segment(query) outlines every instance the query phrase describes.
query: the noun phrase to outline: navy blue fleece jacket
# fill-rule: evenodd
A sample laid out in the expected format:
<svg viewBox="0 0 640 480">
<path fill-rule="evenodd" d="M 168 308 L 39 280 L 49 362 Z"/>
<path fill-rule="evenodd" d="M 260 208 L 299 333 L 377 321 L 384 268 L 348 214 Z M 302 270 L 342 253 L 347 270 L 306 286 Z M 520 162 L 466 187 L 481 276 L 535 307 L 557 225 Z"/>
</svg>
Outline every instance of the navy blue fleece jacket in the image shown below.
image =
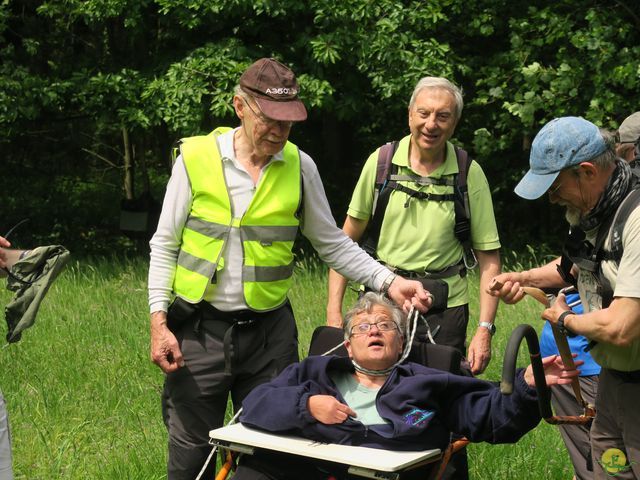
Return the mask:
<svg viewBox="0 0 640 480">
<path fill-rule="evenodd" d="M 379 413 L 389 424 L 365 426 L 356 419 L 349 418 L 342 424 L 325 425 L 314 419 L 306 407 L 309 396 L 320 394 L 333 396 L 341 402 L 346 403 L 329 376 L 331 370 L 354 371 L 349 358 L 313 356 L 290 366 L 271 382 L 258 386 L 245 398 L 240 421 L 247 426 L 273 432 L 292 434 L 323 442 L 399 450 L 443 449 L 449 444 L 451 431 L 463 435 L 473 442 L 514 443 L 540 422 L 536 391 L 527 385 L 521 371 L 516 378 L 514 393 L 509 396 L 502 395 L 495 384 L 474 378 L 458 376 L 409 362 L 395 368 L 377 394 L 376 405 Z"/>
</svg>

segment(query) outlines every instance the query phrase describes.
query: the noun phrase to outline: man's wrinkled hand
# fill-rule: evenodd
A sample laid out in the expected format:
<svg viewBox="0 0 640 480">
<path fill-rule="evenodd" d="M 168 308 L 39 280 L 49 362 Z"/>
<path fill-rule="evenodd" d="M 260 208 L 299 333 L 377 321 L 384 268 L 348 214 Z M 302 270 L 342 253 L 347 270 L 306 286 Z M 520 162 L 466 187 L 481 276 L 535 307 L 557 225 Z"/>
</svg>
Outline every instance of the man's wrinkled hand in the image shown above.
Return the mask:
<svg viewBox="0 0 640 480">
<path fill-rule="evenodd" d="M 151 338 L 150 355 L 152 362 L 156 364 L 166 373 L 170 373 L 175 371 L 184 365 L 183 356 L 176 338 L 166 325 L 166 312 L 153 312 L 151 320 Z"/>
<path fill-rule="evenodd" d="M 479 375 L 485 371 L 491 359 L 491 333 L 485 328 L 479 327 L 476 333 L 470 343 L 468 349 L 468 353 L 467 357 L 471 367 L 471 370 L 474 375 Z"/>
<path fill-rule="evenodd" d="M 413 307 L 422 313 L 426 313 L 433 303 L 433 297 L 423 286 L 419 281 L 412 280 L 408 280 L 397 275 L 389 287 L 388 295 L 396 304 L 402 307 L 406 313 Z"/>
<path fill-rule="evenodd" d="M 560 292 L 556 298 L 555 302 L 548 308 L 543 311 L 541 318 L 548 321 L 553 324 L 556 325 L 561 314 L 571 309 L 566 302 L 566 297 L 564 293 Z"/>
<path fill-rule="evenodd" d="M 524 298 L 525 294 L 521 288 L 522 276 L 519 272 L 513 272 L 511 273 L 503 273 L 493 278 L 490 283 L 489 288 L 485 291 L 492 296 L 501 298 L 504 303 L 511 304 L 515 304 Z"/>
</svg>

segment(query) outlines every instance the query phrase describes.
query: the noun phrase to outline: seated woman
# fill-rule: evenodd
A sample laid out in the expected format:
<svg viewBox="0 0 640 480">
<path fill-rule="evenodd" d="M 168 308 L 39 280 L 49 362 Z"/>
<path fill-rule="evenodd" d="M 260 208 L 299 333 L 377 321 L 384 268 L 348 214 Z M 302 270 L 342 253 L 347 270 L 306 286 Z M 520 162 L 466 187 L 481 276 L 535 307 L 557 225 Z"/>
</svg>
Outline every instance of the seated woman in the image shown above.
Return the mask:
<svg viewBox="0 0 640 480">
<path fill-rule="evenodd" d="M 345 344 L 350 358 L 331 356 L 313 356 L 287 368 L 273 381 L 256 387 L 244 400 L 241 422 L 247 426 L 269 431 L 297 435 L 321 442 L 399 450 L 446 449 L 453 431 L 474 442 L 513 443 L 538 424 L 540 418 L 531 365 L 518 373 L 512 395 L 502 395 L 497 385 L 483 380 L 455 375 L 409 362 L 400 363 L 407 320 L 402 311 L 378 293 L 368 292 L 345 317 Z M 345 472 L 335 465 L 288 457 L 284 460 L 280 454 L 261 452 L 257 455 L 244 457 L 238 468 L 235 479 L 284 479 L 344 478 Z M 578 371 L 565 371 L 559 356 L 551 356 L 543 360 L 548 385 L 569 383 Z"/>
</svg>

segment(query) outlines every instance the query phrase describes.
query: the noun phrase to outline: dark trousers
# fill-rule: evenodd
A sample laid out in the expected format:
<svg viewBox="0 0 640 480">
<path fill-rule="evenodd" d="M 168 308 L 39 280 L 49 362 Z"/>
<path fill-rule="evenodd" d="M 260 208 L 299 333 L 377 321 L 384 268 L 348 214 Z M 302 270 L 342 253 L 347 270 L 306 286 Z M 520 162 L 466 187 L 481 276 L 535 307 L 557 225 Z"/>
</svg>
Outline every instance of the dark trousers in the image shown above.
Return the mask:
<svg viewBox="0 0 640 480">
<path fill-rule="evenodd" d="M 236 411 L 240 408 L 242 400 L 256 386 L 275 378 L 287 365 L 298 361 L 298 347 L 297 330 L 292 310 L 289 304 L 268 313 L 240 312 L 219 312 L 209 305 L 200 303 L 198 310 L 174 332 L 179 342 L 184 358 L 185 366 L 166 376 L 162 400 L 163 418 L 169 434 L 168 480 L 192 480 L 197 477 L 211 449 L 208 443 L 210 430 L 222 426 L 229 396 Z M 215 465 L 213 460 L 203 478 L 213 478 Z"/>
<path fill-rule="evenodd" d="M 627 375 L 607 368 L 602 368 L 599 379 L 598 391 L 596 398 L 596 416 L 593 422 L 590 432 L 594 474 L 596 480 L 610 479 L 623 480 L 640 479 L 640 416 L 638 412 L 638 400 L 640 396 L 640 370 Z"/>
<path fill-rule="evenodd" d="M 433 338 L 436 344 L 445 345 L 453 347 L 460 351 L 463 356 L 466 356 L 466 332 L 469 319 L 469 309 L 467 304 L 461 306 L 448 308 L 442 311 L 436 312 L 429 312 L 424 316 L 432 333 Z M 442 477 L 443 480 L 465 480 L 469 478 L 468 473 L 468 467 L 467 450 L 465 448 L 453 454 Z M 417 328 L 416 335 L 422 341 L 429 341 L 426 332 L 427 328 L 422 321 Z M 437 334 L 433 335 L 434 330 Z"/>
<path fill-rule="evenodd" d="M 449 308 L 442 311 L 434 312 L 428 312 L 424 316 L 431 330 L 433 336 L 435 343 L 453 347 L 459 350 L 464 357 L 466 354 L 466 334 L 469 317 L 469 309 L 467 304 Z M 429 341 L 426 332 L 427 328 L 424 322 L 420 321 L 416 334 L 423 341 Z"/>
<path fill-rule="evenodd" d="M 581 425 L 558 425 L 559 429 L 574 468 L 576 480 L 589 480 L 594 478 L 591 454 L 591 443 L 589 426 Z M 571 385 L 553 385 L 551 389 L 551 401 L 555 414 L 559 416 L 576 416 L 582 414 L 582 408 L 577 402 Z M 595 406 L 599 378 L 597 374 L 590 376 L 579 377 L 581 392 L 584 400 Z"/>
</svg>

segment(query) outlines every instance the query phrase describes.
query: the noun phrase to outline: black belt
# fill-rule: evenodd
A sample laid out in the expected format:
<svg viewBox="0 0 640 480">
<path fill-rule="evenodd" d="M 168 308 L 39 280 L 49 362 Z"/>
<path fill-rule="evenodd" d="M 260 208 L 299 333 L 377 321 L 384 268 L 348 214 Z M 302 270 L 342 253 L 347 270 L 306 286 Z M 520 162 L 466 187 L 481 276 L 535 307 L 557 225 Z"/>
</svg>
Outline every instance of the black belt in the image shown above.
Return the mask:
<svg viewBox="0 0 640 480">
<path fill-rule="evenodd" d="M 217 320 L 232 324 L 245 325 L 250 325 L 255 323 L 270 312 L 257 312 L 247 309 L 232 311 L 223 311 L 216 308 L 208 302 L 204 301 L 198 305 L 201 312 L 201 317 L 203 321 Z"/>
<path fill-rule="evenodd" d="M 423 279 L 427 278 L 434 279 L 442 279 L 451 277 L 458 274 L 463 278 L 467 275 L 467 270 L 464 263 L 464 259 L 455 264 L 437 271 L 430 271 L 426 270 L 418 271 L 411 271 L 400 269 L 387 265 L 393 272 L 403 277 L 410 279 Z"/>
<path fill-rule="evenodd" d="M 223 350 L 225 362 L 225 366 L 224 375 L 232 375 L 232 365 L 234 356 L 233 341 L 233 334 L 236 328 L 251 328 L 258 325 L 261 319 L 270 315 L 274 311 L 264 312 L 257 312 L 246 309 L 234 311 L 223 311 L 216 308 L 208 302 L 203 301 L 199 303 L 199 308 L 201 315 L 202 327 L 210 333 L 223 340 Z"/>
<path fill-rule="evenodd" d="M 611 369 L 606 370 L 614 377 L 625 382 L 630 383 L 640 383 L 640 370 L 630 371 L 622 371 Z"/>
</svg>

